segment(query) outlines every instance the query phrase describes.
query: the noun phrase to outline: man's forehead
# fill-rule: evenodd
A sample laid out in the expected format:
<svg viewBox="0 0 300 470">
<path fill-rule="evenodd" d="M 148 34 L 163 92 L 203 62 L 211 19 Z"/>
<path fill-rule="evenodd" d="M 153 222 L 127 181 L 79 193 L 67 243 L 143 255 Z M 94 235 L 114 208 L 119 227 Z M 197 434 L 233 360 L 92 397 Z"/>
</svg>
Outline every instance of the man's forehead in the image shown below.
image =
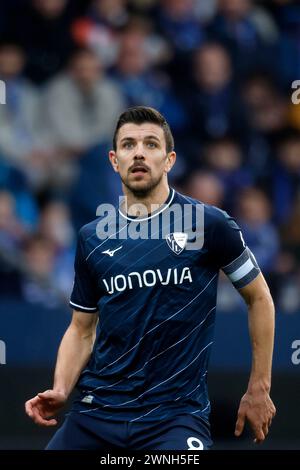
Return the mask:
<svg viewBox="0 0 300 470">
<path fill-rule="evenodd" d="M 139 125 L 132 123 L 127 123 L 122 126 L 119 130 L 118 136 L 120 140 L 126 138 L 143 138 L 146 136 L 152 135 L 160 139 L 164 138 L 164 134 L 163 130 L 160 126 L 153 123 L 146 123 L 148 122 Z"/>
</svg>

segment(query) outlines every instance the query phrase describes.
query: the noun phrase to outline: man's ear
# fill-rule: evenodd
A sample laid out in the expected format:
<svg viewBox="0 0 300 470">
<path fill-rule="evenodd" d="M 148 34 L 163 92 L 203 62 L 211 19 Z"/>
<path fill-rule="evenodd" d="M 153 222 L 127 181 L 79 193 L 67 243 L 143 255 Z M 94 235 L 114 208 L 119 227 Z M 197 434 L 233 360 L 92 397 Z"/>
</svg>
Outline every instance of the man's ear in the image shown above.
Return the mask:
<svg viewBox="0 0 300 470">
<path fill-rule="evenodd" d="M 119 171 L 118 159 L 115 151 L 111 150 L 110 152 L 109 150 L 109 159 L 114 170 L 114 171 L 118 173 Z"/>
<path fill-rule="evenodd" d="M 165 172 L 168 173 L 172 168 L 175 163 L 176 159 L 176 152 L 174 151 L 167 153 L 167 158 Z"/>
</svg>

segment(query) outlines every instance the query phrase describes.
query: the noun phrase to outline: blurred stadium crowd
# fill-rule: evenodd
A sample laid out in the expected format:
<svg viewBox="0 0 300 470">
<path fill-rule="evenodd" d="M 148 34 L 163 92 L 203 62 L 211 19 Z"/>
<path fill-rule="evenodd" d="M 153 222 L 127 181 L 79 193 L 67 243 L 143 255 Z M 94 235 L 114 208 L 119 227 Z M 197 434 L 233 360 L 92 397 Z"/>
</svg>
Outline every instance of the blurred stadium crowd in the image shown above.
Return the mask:
<svg viewBox="0 0 300 470">
<path fill-rule="evenodd" d="M 292 82 L 300 77 L 300 7 L 297 1 L 279 0 L 259 1 L 243 0 L 12 0 L 0 2 L 0 79 L 6 83 L 6 105 L 0 105 L 0 297 L 10 296 L 50 307 L 66 303 L 72 286 L 76 230 L 95 217 L 97 206 L 103 202 L 117 203 L 121 188 L 118 179 L 109 167 L 107 155 L 117 116 L 129 105 L 147 105 L 159 109 L 170 123 L 175 137 L 178 160 L 171 177 L 171 185 L 195 198 L 223 208 L 236 217 L 244 233 L 244 238 L 254 253 L 269 283 L 280 311 L 291 314 L 300 312 L 300 106 L 291 104 Z M 220 282 L 220 307 L 232 311 L 238 301 L 227 282 Z"/>
</svg>

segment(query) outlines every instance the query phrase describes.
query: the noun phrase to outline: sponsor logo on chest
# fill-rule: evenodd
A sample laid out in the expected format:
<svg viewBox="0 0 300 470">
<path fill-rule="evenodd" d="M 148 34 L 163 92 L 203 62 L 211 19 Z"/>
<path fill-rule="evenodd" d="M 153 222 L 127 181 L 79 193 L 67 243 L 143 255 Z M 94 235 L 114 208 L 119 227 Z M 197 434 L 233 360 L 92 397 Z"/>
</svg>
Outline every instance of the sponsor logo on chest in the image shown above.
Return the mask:
<svg viewBox="0 0 300 470">
<path fill-rule="evenodd" d="M 115 292 L 121 292 L 127 289 L 132 290 L 145 287 L 152 287 L 158 284 L 163 285 L 167 285 L 171 284 L 176 285 L 186 282 L 193 283 L 192 275 L 189 267 L 183 267 L 182 269 L 178 268 L 170 268 L 163 275 L 160 269 L 152 270 L 147 270 L 142 273 L 136 272 L 132 272 L 127 275 L 120 274 L 116 276 L 110 277 L 110 279 L 103 279 L 104 285 L 108 294 L 112 294 Z"/>
</svg>

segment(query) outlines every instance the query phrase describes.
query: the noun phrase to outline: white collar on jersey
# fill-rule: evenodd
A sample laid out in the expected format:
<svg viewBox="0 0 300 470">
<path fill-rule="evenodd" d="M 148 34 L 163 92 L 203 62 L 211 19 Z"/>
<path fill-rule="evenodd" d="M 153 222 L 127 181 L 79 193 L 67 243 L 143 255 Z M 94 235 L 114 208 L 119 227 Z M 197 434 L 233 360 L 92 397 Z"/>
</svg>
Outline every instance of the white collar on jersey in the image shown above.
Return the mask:
<svg viewBox="0 0 300 470">
<path fill-rule="evenodd" d="M 120 207 L 118 210 L 120 215 L 124 218 L 130 221 L 137 222 L 145 221 L 149 220 L 163 212 L 166 209 L 170 206 L 174 198 L 175 192 L 174 188 L 170 188 L 170 192 L 168 197 L 165 203 L 163 203 L 161 208 L 156 210 L 150 215 L 149 216 L 140 218 L 141 217 L 130 217 L 126 214 L 123 213 L 120 209 Z"/>
</svg>

